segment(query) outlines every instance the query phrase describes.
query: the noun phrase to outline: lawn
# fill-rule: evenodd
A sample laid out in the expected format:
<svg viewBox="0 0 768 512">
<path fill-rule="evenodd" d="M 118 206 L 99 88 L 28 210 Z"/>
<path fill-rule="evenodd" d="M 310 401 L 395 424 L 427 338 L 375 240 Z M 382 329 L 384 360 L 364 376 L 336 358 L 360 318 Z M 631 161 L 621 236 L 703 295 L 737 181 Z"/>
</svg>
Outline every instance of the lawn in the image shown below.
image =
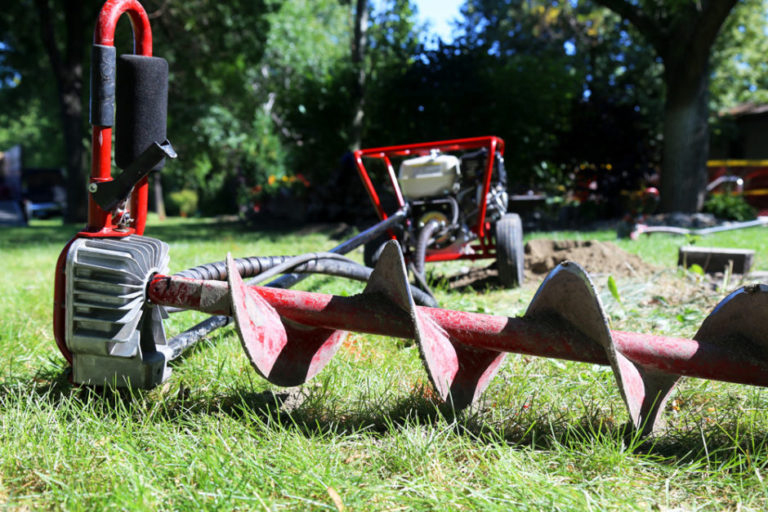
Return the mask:
<svg viewBox="0 0 768 512">
<path fill-rule="evenodd" d="M 171 379 L 153 391 L 117 392 L 71 387 L 51 333 L 53 270 L 59 251 L 77 228 L 46 220 L 27 228 L 0 229 L 0 266 L 4 271 L 0 310 L 0 348 L 4 356 L 0 374 L 0 504 L 10 509 L 125 510 L 233 509 L 262 510 L 529 510 L 765 510 L 768 506 L 768 415 L 768 394 L 761 388 L 684 378 L 674 392 L 665 414 L 667 429 L 654 439 L 641 440 L 626 433 L 627 416 L 610 368 L 510 354 L 478 405 L 455 417 L 435 404 L 416 347 L 408 341 L 352 333 L 330 364 L 315 379 L 297 390 L 271 387 L 252 370 L 231 327 L 218 331 L 174 364 Z M 594 276 L 614 329 L 690 337 L 721 298 L 739 284 L 732 279 L 711 281 L 674 269 L 680 238 L 659 235 L 617 244 L 660 268 L 646 279 L 616 278 L 620 303 L 606 287 L 607 275 Z M 234 256 L 287 254 L 328 249 L 337 244 L 332 229 L 252 231 L 236 223 L 176 220 L 151 223 L 146 233 L 171 244 L 171 271 L 222 259 L 229 250 Z M 439 284 L 435 294 L 445 308 L 508 315 L 523 314 L 539 283 L 532 280 L 516 291 L 493 288 L 451 290 Z M 763 228 L 711 235 L 701 245 L 755 248 L 757 270 L 768 270 L 768 238 Z M 362 284 L 315 276 L 299 285 L 301 289 L 348 295 L 361 291 Z M 614 240 L 613 232 L 533 233 L 531 237 Z M 205 316 L 194 312 L 172 315 L 166 327 L 172 335 Z M 432 266 L 433 279 L 459 271 L 461 263 Z"/>
</svg>

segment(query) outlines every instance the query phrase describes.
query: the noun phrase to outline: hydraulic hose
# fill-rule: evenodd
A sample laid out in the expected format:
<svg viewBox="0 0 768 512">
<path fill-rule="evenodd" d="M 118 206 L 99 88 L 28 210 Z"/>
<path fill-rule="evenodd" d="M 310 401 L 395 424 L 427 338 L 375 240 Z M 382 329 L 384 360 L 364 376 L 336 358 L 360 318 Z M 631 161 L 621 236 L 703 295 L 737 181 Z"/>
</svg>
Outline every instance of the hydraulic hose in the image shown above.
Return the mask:
<svg viewBox="0 0 768 512">
<path fill-rule="evenodd" d="M 322 260 L 333 259 L 355 264 L 353 260 L 339 254 L 327 252 L 320 253 L 309 253 L 298 256 L 259 256 L 235 259 L 236 266 L 242 278 L 246 279 L 259 276 L 258 280 L 251 283 L 260 282 L 302 264 Z M 225 260 L 202 265 L 179 272 L 176 276 L 181 277 L 205 280 L 215 280 L 224 281 L 228 278 Z M 267 271 L 272 272 L 265 277 Z"/>
<path fill-rule="evenodd" d="M 423 273 L 418 272 L 413 263 L 408 263 L 409 270 L 413 273 L 416 283 L 421 286 L 421 290 L 433 300 L 437 305 L 437 301 L 430 289 Z M 419 288 L 412 287 L 412 290 L 415 290 Z"/>
<path fill-rule="evenodd" d="M 252 257 L 235 260 L 243 277 L 253 277 L 248 283 L 253 284 L 265 281 L 278 274 L 291 271 L 303 274 L 324 274 L 367 282 L 373 270 L 336 253 L 311 253 L 294 257 L 279 256 L 275 257 Z M 225 316 L 214 316 L 177 335 L 167 341 L 173 351 L 170 359 L 174 359 L 205 336 L 229 323 L 231 318 Z M 177 273 L 176 276 L 198 279 L 227 280 L 227 275 L 225 262 L 213 262 Z M 411 291 L 415 303 L 430 307 L 438 307 L 438 303 L 431 294 L 411 285 Z"/>
<path fill-rule="evenodd" d="M 346 254 L 352 250 L 369 242 L 375 239 L 382 233 L 406 222 L 408 211 L 408 206 L 406 205 L 384 220 L 379 222 L 350 239 L 343 242 L 332 249 L 329 252 L 340 254 Z M 279 288 L 289 288 L 305 278 L 307 274 L 292 273 L 286 274 L 270 282 L 267 286 Z"/>
<path fill-rule="evenodd" d="M 272 278 L 276 275 L 288 272 L 295 272 L 305 274 L 320 274 L 331 275 L 361 281 L 367 281 L 373 270 L 339 254 L 331 253 L 308 253 L 294 257 L 282 256 L 253 257 L 237 259 L 236 262 L 242 278 L 251 278 L 248 284 L 257 284 Z M 202 265 L 178 273 L 174 276 L 206 280 L 227 280 L 227 275 L 225 262 L 220 261 Z M 432 296 L 413 286 L 411 288 L 414 300 L 417 304 L 432 307 L 438 307 L 437 303 Z"/>
<path fill-rule="evenodd" d="M 441 223 L 434 219 L 427 222 L 427 223 L 421 230 L 418 237 L 414 261 L 415 269 L 419 274 L 423 275 L 425 268 L 425 262 L 426 250 L 433 235 L 440 227 Z"/>
</svg>

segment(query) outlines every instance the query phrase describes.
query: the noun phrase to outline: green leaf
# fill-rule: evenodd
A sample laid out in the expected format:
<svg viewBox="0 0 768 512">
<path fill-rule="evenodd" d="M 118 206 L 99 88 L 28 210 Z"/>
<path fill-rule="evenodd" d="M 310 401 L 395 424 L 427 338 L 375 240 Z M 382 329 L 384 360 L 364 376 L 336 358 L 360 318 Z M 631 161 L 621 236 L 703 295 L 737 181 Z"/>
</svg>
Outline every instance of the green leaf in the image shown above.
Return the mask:
<svg viewBox="0 0 768 512">
<path fill-rule="evenodd" d="M 704 270 L 700 265 L 696 264 L 693 264 L 688 267 L 688 271 L 698 275 L 702 276 L 706 275 Z"/>
<path fill-rule="evenodd" d="M 616 282 L 613 276 L 609 275 L 607 282 L 608 288 L 611 294 L 618 303 L 622 304 L 621 298 L 618 289 Z"/>
</svg>

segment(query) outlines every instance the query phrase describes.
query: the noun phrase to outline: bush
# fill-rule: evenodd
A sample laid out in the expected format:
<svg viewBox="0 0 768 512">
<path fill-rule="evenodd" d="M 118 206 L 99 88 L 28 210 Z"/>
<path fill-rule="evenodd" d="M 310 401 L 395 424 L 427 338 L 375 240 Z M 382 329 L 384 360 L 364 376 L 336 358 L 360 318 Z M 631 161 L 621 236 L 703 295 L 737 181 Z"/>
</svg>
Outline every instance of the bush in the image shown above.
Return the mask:
<svg viewBox="0 0 768 512">
<path fill-rule="evenodd" d="M 757 215 L 756 210 L 744 200 L 743 196 L 727 194 L 714 195 L 707 200 L 702 208 L 705 213 L 709 213 L 720 219 L 739 221 L 746 221 L 755 219 Z"/>
<path fill-rule="evenodd" d="M 179 215 L 183 217 L 187 217 L 193 215 L 197 212 L 198 204 L 198 195 L 196 191 L 189 189 L 184 189 L 170 194 L 169 193 L 168 210 L 169 215 Z"/>
</svg>

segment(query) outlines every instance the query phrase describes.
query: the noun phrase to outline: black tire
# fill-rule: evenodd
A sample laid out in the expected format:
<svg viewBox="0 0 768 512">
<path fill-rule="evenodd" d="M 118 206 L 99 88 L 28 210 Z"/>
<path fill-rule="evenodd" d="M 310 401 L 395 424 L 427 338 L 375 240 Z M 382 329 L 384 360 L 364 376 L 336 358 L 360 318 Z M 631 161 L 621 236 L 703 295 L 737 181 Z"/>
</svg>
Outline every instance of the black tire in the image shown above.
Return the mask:
<svg viewBox="0 0 768 512">
<path fill-rule="evenodd" d="M 497 266 L 500 284 L 507 288 L 514 288 L 520 286 L 524 280 L 524 255 L 522 222 L 518 214 L 507 213 L 495 224 Z"/>
</svg>

